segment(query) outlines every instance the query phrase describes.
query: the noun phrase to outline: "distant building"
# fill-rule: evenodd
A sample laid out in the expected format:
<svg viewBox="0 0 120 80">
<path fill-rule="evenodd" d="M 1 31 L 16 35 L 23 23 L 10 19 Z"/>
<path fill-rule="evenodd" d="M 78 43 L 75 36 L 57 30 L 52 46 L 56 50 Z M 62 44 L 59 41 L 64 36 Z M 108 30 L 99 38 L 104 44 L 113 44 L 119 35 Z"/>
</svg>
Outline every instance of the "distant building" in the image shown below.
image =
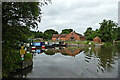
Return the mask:
<svg viewBox="0 0 120 80">
<path fill-rule="evenodd" d="M 67 34 L 54 34 L 52 37 L 53 42 L 54 41 L 56 41 L 60 40 L 65 41 Z"/>
<path fill-rule="evenodd" d="M 94 38 L 93 41 L 97 43 L 100 43 L 101 41 L 101 40 L 98 36 Z"/>
<path fill-rule="evenodd" d="M 84 35 L 83 37 L 82 35 L 75 32 L 72 32 L 68 34 L 55 34 L 52 36 L 52 40 L 55 41 L 75 41 L 86 40 Z"/>
</svg>

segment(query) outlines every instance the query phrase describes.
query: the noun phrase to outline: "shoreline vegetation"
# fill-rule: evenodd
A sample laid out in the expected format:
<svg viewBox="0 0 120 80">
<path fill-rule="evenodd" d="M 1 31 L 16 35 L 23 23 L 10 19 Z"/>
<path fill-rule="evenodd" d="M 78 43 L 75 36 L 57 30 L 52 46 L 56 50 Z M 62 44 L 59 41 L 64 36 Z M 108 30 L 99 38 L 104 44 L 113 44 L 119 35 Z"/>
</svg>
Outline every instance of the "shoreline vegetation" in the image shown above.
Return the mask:
<svg viewBox="0 0 120 80">
<path fill-rule="evenodd" d="M 82 41 L 59 41 L 45 40 L 41 40 L 44 42 L 63 42 L 68 43 L 68 46 L 80 46 L 78 47 L 87 46 L 104 46 L 102 45 L 107 46 L 113 46 L 115 42 L 116 43 L 120 43 L 120 39 L 119 41 L 109 42 L 102 42 L 98 43 L 93 41 L 86 40 Z M 33 40 L 33 42 L 40 42 L 40 40 Z"/>
</svg>

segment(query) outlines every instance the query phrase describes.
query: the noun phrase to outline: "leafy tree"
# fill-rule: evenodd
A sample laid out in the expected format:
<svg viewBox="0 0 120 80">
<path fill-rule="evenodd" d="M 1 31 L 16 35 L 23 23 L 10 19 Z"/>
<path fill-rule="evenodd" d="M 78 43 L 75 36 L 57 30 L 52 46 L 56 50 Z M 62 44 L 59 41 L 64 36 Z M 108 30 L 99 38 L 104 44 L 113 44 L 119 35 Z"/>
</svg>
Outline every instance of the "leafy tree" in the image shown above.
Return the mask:
<svg viewBox="0 0 120 80">
<path fill-rule="evenodd" d="M 41 6 L 45 4 L 46 0 L 43 0 L 45 1 L 38 3 L 40 2 L 3 2 L 2 5 L 2 42 L 3 40 L 2 47 L 2 55 L 3 53 L 2 58 L 3 64 L 2 68 L 3 66 L 3 77 L 7 76 L 4 74 L 7 73 L 14 71 L 18 68 L 19 68 L 20 65 L 18 64 L 20 61 L 20 56 L 16 49 L 16 45 L 14 45 L 18 42 L 27 42 L 27 38 L 31 36 L 30 28 L 37 28 L 37 23 L 41 21 L 41 11 L 40 4 Z M 10 61 L 8 64 L 6 60 L 9 60 Z"/>
<path fill-rule="evenodd" d="M 110 20 L 106 20 L 104 19 L 100 24 L 99 32 L 100 34 L 100 39 L 101 37 L 102 41 L 107 42 L 112 42 L 115 38 L 115 33 L 114 33 L 116 26 L 117 28 L 117 23 L 114 22 Z"/>
<path fill-rule="evenodd" d="M 89 28 L 86 28 L 88 29 L 84 32 L 84 36 L 85 35 L 87 40 L 93 40 L 92 34 L 93 36 L 94 34 L 92 33 L 95 33 L 95 30 L 94 32 L 90 26 Z"/>
<path fill-rule="evenodd" d="M 84 34 L 86 37 L 90 35 L 92 32 L 92 28 L 91 27 L 87 28 L 87 29 L 84 33 Z"/>
<path fill-rule="evenodd" d="M 85 35 L 87 40 L 92 40 L 97 36 L 99 36 L 103 42 L 111 42 L 115 39 L 118 39 L 119 35 L 118 37 L 119 33 L 118 31 L 120 30 L 117 28 L 117 23 L 114 22 L 110 20 L 106 20 L 104 19 L 100 24 L 100 28 L 95 30 L 96 31 L 92 30 L 92 28 L 91 27 L 87 28 L 87 29 L 84 34 Z"/>
<path fill-rule="evenodd" d="M 62 30 L 61 34 L 68 34 L 74 30 L 72 29 L 66 29 Z"/>
<path fill-rule="evenodd" d="M 39 3 L 37 2 L 31 3 L 33 2 L 6 2 L 2 4 L 2 26 L 3 24 L 2 33 L 2 38 L 5 43 L 4 43 L 5 45 L 7 41 L 10 41 L 12 44 L 18 42 L 25 42 L 27 40 L 28 36 L 27 34 L 29 34 L 30 28 L 34 28 L 37 27 L 37 21 L 41 22 L 40 21 L 41 19 L 39 14 L 41 14 L 40 11 Z"/>
<path fill-rule="evenodd" d="M 54 34 L 58 34 L 58 32 L 52 29 L 47 29 L 49 30 L 44 31 L 44 34 L 48 36 L 47 40 L 48 39 L 51 39 L 53 35 Z"/>
<path fill-rule="evenodd" d="M 120 40 L 120 27 L 118 27 L 115 32 L 116 34 L 116 40 Z"/>
</svg>

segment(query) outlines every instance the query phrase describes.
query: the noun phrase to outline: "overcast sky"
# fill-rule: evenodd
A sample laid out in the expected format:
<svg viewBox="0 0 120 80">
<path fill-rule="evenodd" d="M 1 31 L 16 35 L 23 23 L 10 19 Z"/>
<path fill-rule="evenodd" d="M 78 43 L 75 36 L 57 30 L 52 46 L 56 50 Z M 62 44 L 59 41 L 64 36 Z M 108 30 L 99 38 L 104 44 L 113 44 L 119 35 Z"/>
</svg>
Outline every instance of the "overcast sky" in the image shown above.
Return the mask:
<svg viewBox="0 0 120 80">
<path fill-rule="evenodd" d="M 104 1 L 96 0 L 88 0 L 90 1 L 84 0 L 86 1 L 82 0 L 52 0 L 52 4 L 50 4 L 47 6 L 42 7 L 42 18 L 41 22 L 38 27 L 38 30 L 43 32 L 48 29 L 53 29 L 59 32 L 60 34 L 63 29 L 67 29 L 71 28 L 77 32 L 83 34 L 86 30 L 88 27 L 92 27 L 93 29 L 94 30 L 99 28 L 100 27 L 99 23 L 102 22 L 103 19 L 112 20 L 116 22 L 118 22 L 118 0 L 108 0 Z"/>
</svg>

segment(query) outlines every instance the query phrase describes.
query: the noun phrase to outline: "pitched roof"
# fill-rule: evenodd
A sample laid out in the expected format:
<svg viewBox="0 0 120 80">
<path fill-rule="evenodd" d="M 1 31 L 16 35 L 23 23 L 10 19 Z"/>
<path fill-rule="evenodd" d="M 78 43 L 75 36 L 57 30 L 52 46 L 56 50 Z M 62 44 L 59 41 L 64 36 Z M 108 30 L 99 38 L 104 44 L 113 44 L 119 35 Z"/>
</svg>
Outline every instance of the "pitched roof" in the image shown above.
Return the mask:
<svg viewBox="0 0 120 80">
<path fill-rule="evenodd" d="M 64 38 L 69 34 L 53 34 L 52 38 Z M 74 32 L 76 34 L 80 36 L 81 37 L 86 37 L 81 35 L 81 34 Z"/>
<path fill-rule="evenodd" d="M 52 38 L 58 38 L 60 34 L 53 34 Z"/>
<path fill-rule="evenodd" d="M 100 39 L 97 35 L 94 39 Z"/>
<path fill-rule="evenodd" d="M 74 31 L 74 33 L 80 36 L 83 36 L 81 34 L 77 33 Z"/>
<path fill-rule="evenodd" d="M 69 34 L 62 34 L 58 37 L 64 38 Z"/>
<path fill-rule="evenodd" d="M 68 35 L 66 34 L 53 34 L 52 38 L 60 38 L 58 37 L 63 38 L 64 38 Z"/>
</svg>

